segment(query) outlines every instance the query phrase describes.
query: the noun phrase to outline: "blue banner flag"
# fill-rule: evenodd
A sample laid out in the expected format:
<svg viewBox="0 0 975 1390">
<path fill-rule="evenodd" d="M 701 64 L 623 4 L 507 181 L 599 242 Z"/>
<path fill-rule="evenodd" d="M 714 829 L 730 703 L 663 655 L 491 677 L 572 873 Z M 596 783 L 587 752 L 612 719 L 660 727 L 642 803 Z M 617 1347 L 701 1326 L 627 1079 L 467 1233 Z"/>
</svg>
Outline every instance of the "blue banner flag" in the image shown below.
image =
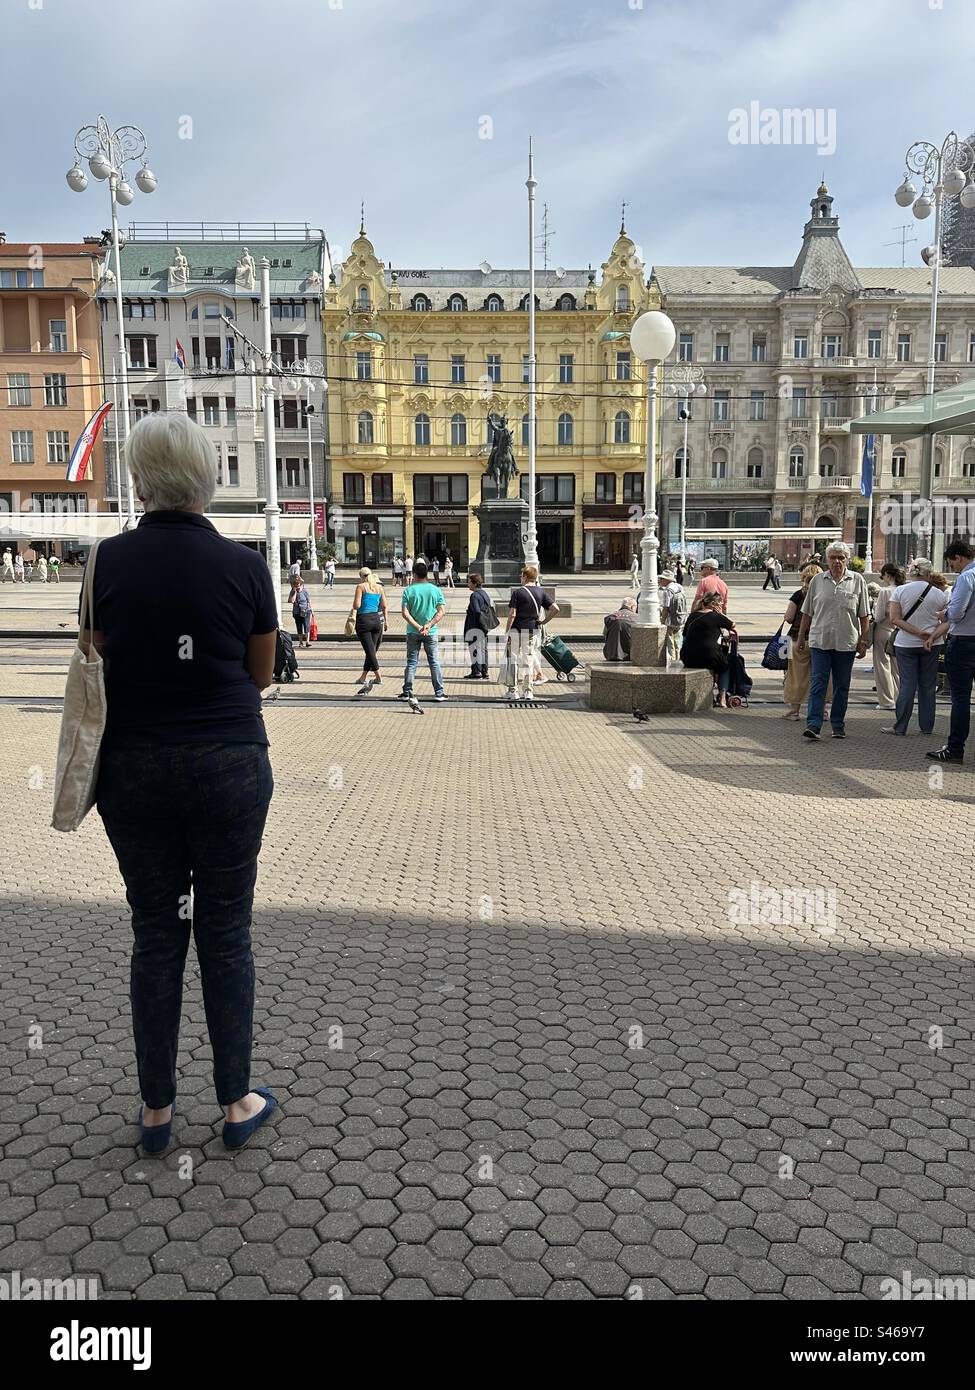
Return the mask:
<svg viewBox="0 0 975 1390">
<path fill-rule="evenodd" d="M 875 451 L 875 436 L 869 433 L 865 438 L 863 451 L 861 471 L 860 492 L 866 498 L 870 498 L 873 490 L 873 482 Z"/>
</svg>

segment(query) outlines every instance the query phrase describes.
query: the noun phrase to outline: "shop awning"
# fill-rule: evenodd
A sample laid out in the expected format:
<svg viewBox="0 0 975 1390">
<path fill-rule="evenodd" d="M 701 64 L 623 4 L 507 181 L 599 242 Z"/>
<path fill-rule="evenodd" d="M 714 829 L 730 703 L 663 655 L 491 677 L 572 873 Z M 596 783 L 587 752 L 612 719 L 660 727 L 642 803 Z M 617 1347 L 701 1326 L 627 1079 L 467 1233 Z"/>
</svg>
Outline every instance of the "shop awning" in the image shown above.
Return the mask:
<svg viewBox="0 0 975 1390">
<path fill-rule="evenodd" d="M 711 539 L 731 539 L 740 540 L 769 537 L 775 539 L 802 537 L 812 537 L 831 540 L 842 539 L 842 529 L 838 527 L 753 527 L 745 528 L 686 529 L 686 538 L 698 540 Z"/>
<path fill-rule="evenodd" d="M 79 513 L 62 513 L 53 512 L 0 513 L 0 540 L 54 541 L 73 540 L 86 544 L 119 534 L 119 519 L 116 513 L 103 512 Z M 224 537 L 240 541 L 263 541 L 265 537 L 265 522 L 262 514 L 210 514 L 207 518 Z M 289 513 L 281 515 L 279 522 L 281 540 L 303 540 L 309 536 L 310 516 Z"/>
<path fill-rule="evenodd" d="M 975 428 L 975 381 L 970 379 L 945 390 L 884 410 L 863 416 L 840 427 L 842 431 L 858 435 L 873 434 L 883 435 L 895 439 L 908 439 L 937 433 L 969 435 Z"/>
<path fill-rule="evenodd" d="M 629 530 L 643 530 L 643 522 L 635 520 L 611 519 L 584 519 L 583 525 L 584 530 L 596 531 Z"/>
</svg>

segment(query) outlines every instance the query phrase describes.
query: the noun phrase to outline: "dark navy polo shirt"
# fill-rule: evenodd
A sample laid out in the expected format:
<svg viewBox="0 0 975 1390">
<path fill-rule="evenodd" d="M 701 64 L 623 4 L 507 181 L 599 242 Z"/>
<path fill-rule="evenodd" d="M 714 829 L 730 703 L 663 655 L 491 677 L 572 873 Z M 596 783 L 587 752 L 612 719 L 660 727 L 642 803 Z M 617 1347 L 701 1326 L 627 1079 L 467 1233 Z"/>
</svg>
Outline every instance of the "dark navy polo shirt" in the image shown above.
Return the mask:
<svg viewBox="0 0 975 1390">
<path fill-rule="evenodd" d="M 142 516 L 136 529 L 102 541 L 97 548 L 94 581 L 94 627 L 103 633 L 108 714 L 105 741 L 115 743 L 268 743 L 261 710 L 261 694 L 243 666 L 248 637 L 278 630 L 277 611 L 269 569 L 260 554 L 221 536 L 205 516 L 181 511 L 153 511 Z"/>
</svg>

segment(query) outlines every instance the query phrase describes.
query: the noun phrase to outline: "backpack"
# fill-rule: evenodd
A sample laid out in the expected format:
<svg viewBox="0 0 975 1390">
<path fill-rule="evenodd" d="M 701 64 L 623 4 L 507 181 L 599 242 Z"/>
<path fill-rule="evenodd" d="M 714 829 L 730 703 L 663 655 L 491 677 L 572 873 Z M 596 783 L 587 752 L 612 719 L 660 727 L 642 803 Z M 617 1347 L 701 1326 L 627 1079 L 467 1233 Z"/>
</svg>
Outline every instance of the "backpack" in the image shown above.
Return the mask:
<svg viewBox="0 0 975 1390">
<path fill-rule="evenodd" d="M 688 604 L 686 595 L 682 588 L 680 590 L 668 589 L 669 601 L 667 613 L 667 626 L 675 629 L 684 626 L 688 613 Z"/>
</svg>

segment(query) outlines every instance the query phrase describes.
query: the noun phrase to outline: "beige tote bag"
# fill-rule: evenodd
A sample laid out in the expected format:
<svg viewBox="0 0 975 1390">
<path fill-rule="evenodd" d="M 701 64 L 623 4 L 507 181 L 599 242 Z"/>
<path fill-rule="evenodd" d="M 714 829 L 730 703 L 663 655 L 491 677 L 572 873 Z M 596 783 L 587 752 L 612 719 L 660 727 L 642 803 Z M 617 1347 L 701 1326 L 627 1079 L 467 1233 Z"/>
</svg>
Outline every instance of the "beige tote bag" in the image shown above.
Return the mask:
<svg viewBox="0 0 975 1390">
<path fill-rule="evenodd" d="M 90 626 L 93 606 L 93 586 L 97 544 L 92 547 L 86 566 L 79 620 L 79 642 L 72 655 L 67 676 L 57 758 L 52 825 L 58 831 L 76 831 L 94 802 L 101 744 L 106 722 L 107 708 L 103 662 L 92 641 L 84 650 L 81 633 Z"/>
</svg>

